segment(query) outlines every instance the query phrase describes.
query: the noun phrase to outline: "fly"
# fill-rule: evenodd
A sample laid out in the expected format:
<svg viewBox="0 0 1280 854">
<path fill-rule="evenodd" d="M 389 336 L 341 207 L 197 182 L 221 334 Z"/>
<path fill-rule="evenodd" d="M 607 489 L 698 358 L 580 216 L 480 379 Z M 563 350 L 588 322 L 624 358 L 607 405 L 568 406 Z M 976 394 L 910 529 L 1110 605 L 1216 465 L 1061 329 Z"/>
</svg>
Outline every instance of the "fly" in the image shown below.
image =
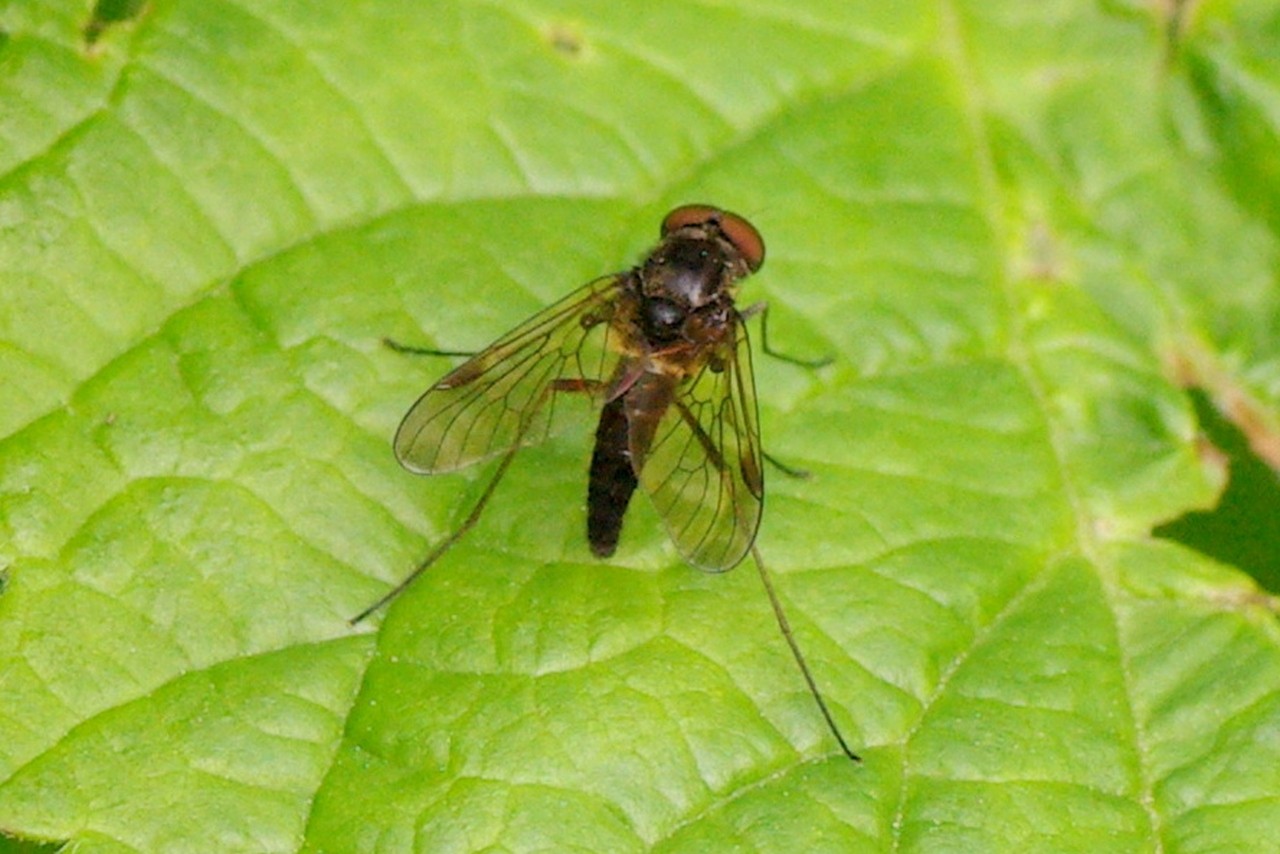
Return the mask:
<svg viewBox="0 0 1280 854">
<path fill-rule="evenodd" d="M 562 395 L 587 395 L 601 408 L 588 480 L 587 540 L 596 557 L 609 557 L 615 552 L 628 504 L 638 487 L 650 497 L 676 548 L 689 563 L 711 572 L 729 571 L 751 552 L 780 627 L 827 724 L 846 756 L 859 762 L 835 724 L 798 647 L 754 542 L 763 512 L 764 482 L 756 397 L 745 319 L 765 309 L 761 303 L 740 311 L 734 301 L 741 280 L 760 269 L 766 256 L 763 238 L 746 218 L 708 205 L 685 205 L 670 211 L 662 222 L 659 243 L 636 267 L 592 281 L 532 317 L 436 382 L 407 412 L 394 438 L 395 455 L 405 468 L 420 475 L 450 472 L 487 459 L 500 458 L 495 473 L 466 519 L 389 592 L 350 621 L 355 624 L 397 596 L 475 525 L 519 448 L 545 440 L 553 425 L 555 402 Z M 401 351 L 457 355 L 387 343 Z"/>
</svg>

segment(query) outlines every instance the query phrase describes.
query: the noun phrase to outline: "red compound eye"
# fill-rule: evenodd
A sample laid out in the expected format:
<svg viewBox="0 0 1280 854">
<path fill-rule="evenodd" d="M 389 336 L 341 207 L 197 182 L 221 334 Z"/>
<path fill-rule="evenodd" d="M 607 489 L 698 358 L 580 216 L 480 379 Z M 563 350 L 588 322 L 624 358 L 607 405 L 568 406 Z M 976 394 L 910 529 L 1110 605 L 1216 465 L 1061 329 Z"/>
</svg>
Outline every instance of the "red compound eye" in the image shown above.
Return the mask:
<svg viewBox="0 0 1280 854">
<path fill-rule="evenodd" d="M 689 226 L 712 224 L 716 226 L 730 243 L 736 248 L 751 271 L 757 271 L 763 264 L 765 253 L 763 238 L 754 226 L 741 216 L 709 205 L 692 204 L 675 208 L 667 214 L 662 223 L 661 234 L 664 238 L 673 231 Z"/>
</svg>

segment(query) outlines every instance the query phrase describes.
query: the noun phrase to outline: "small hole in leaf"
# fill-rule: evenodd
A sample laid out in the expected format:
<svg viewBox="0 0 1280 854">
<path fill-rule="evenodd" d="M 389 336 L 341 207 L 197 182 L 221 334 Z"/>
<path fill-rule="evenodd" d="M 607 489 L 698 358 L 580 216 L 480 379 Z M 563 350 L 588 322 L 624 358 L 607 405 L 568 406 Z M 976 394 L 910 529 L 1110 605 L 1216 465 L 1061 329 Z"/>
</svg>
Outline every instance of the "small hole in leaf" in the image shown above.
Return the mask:
<svg viewBox="0 0 1280 854">
<path fill-rule="evenodd" d="M 1254 453 L 1247 433 L 1217 410 L 1202 391 L 1192 388 L 1191 393 L 1201 427 L 1213 447 L 1209 450 L 1226 456 L 1228 468 L 1228 482 L 1216 508 L 1210 511 L 1194 511 L 1155 529 L 1156 536 L 1182 543 L 1220 561 L 1231 564 L 1248 573 L 1267 591 L 1280 591 L 1280 505 L 1280 474 Z M 1257 427 L 1245 420 L 1245 430 Z"/>
<path fill-rule="evenodd" d="M 90 18 L 83 30 L 83 36 L 86 47 L 92 48 L 109 27 L 134 20 L 141 15 L 146 4 L 146 0 L 97 0 Z"/>
</svg>

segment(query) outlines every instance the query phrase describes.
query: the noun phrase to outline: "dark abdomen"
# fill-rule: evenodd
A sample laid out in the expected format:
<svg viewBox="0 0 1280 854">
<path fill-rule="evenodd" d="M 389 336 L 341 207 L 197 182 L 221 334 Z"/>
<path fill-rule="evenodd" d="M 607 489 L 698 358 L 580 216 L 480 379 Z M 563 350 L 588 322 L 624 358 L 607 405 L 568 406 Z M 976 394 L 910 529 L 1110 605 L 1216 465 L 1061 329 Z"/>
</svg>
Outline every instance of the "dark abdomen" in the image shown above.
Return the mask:
<svg viewBox="0 0 1280 854">
<path fill-rule="evenodd" d="M 601 411 L 589 474 L 588 495 L 588 539 L 592 552 L 599 557 L 609 557 L 615 552 L 627 507 L 638 483 L 630 455 L 628 422 L 622 397 L 606 402 Z"/>
</svg>

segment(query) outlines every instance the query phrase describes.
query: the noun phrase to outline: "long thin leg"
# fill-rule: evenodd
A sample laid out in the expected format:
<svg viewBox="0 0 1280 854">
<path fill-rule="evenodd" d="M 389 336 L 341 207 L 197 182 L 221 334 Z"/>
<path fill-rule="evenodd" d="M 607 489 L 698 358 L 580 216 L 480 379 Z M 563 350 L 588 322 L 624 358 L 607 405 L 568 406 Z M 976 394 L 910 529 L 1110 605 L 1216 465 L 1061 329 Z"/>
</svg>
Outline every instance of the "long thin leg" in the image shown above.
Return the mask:
<svg viewBox="0 0 1280 854">
<path fill-rule="evenodd" d="M 768 303 L 763 301 L 752 304 L 740 312 L 741 317 L 745 320 L 757 314 L 761 316 L 761 348 L 766 354 L 783 361 L 803 367 L 816 369 L 827 365 L 834 361 L 833 357 L 829 356 L 818 359 L 805 359 L 778 352 L 772 349 L 769 342 L 768 327 Z"/>
<path fill-rule="evenodd" d="M 803 469 L 791 466 L 782 462 L 772 455 L 767 452 L 762 452 L 763 458 L 785 476 L 803 480 L 811 477 L 811 473 L 808 469 Z"/>
<path fill-rule="evenodd" d="M 408 355 L 442 356 L 451 357 L 470 357 L 476 354 L 471 352 L 444 350 L 407 345 L 385 336 L 382 340 L 383 345 L 396 352 Z"/>
<path fill-rule="evenodd" d="M 817 686 L 816 682 L 794 637 L 790 626 L 757 547 L 753 545 L 751 549 L 752 556 L 765 589 L 779 627 L 790 649 L 828 727 L 843 752 L 850 760 L 860 763 L 862 759 L 851 750 L 829 710 Z"/>
<path fill-rule="evenodd" d="M 463 523 L 438 545 L 403 579 L 394 587 L 371 605 L 349 620 L 350 625 L 355 625 L 398 596 L 470 530 L 477 522 L 503 476 L 520 447 L 518 442 L 503 456 L 499 465 L 489 483 Z"/>
<path fill-rule="evenodd" d="M 521 449 L 523 437 L 534 420 L 530 417 L 522 426 L 511 447 L 502 457 L 498 467 L 477 502 L 461 525 L 439 544 L 403 579 L 394 587 L 371 605 L 349 620 L 349 624 L 355 625 L 398 596 L 467 533 L 476 524 L 517 452 Z M 530 411 L 537 412 L 555 392 L 593 392 L 599 387 L 598 383 L 580 379 L 558 379 L 550 382 L 544 389 Z"/>
<path fill-rule="evenodd" d="M 744 321 L 758 314 L 761 318 L 761 346 L 764 353 L 789 363 L 813 369 L 819 368 L 831 363 L 834 359 L 830 357 L 814 360 L 808 360 L 779 353 L 770 347 L 768 335 L 768 303 L 763 301 L 752 304 L 739 313 Z M 807 470 L 785 464 L 767 452 L 763 452 L 764 459 L 780 471 L 783 475 L 797 479 L 808 479 L 811 473 Z"/>
</svg>

